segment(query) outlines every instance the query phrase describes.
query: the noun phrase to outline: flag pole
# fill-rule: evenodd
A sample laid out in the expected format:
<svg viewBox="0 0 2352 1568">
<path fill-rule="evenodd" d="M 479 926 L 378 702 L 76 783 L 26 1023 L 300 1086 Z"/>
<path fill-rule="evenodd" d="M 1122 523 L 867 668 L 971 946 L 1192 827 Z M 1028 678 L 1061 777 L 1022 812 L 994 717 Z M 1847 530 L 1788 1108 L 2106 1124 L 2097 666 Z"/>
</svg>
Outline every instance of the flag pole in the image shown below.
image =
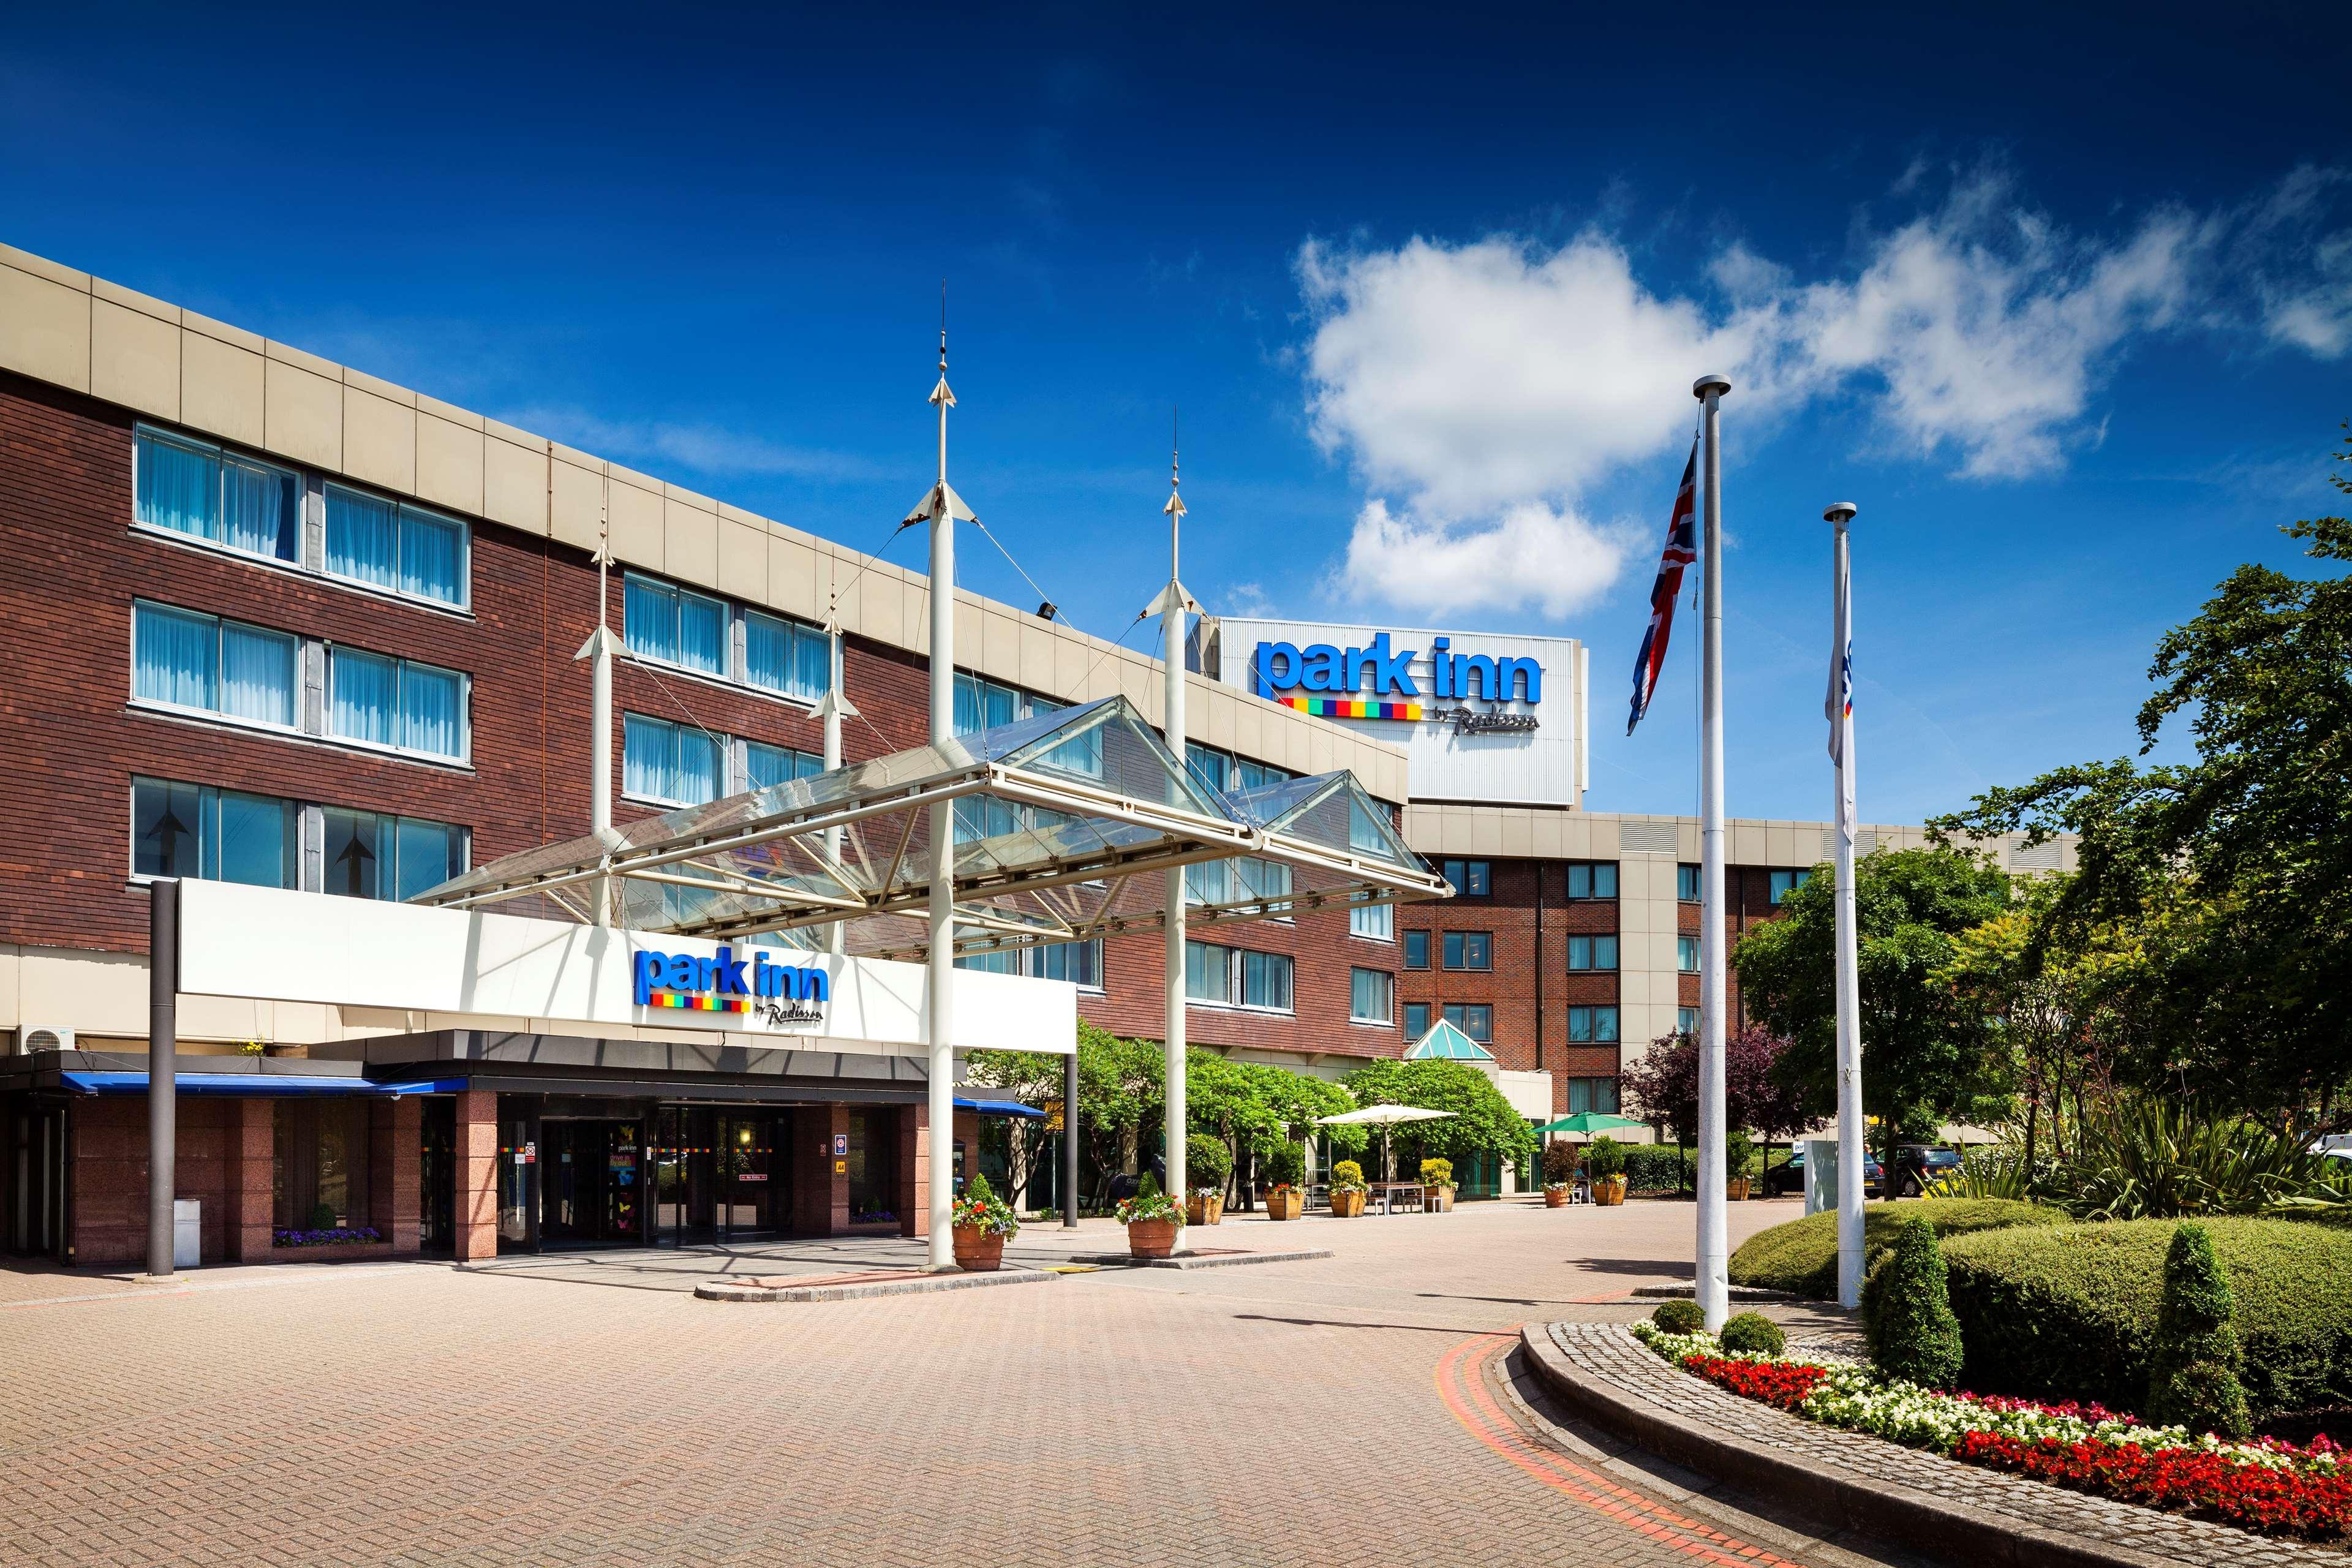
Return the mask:
<svg viewBox="0 0 2352 1568">
<path fill-rule="evenodd" d="M 1727 913 L 1725 900 L 1725 829 L 1722 696 L 1722 576 L 1720 485 L 1719 399 L 1732 386 L 1727 377 L 1711 373 L 1697 379 L 1692 391 L 1704 405 L 1703 512 L 1702 745 L 1701 775 L 1702 925 L 1696 1295 L 1707 1331 L 1718 1331 L 1727 1320 L 1728 1302 L 1727 1214 L 1726 1081 Z"/>
<path fill-rule="evenodd" d="M 1163 1157 L 1167 1195 L 1181 1206 L 1187 1202 L 1188 1111 L 1187 1108 L 1186 869 L 1179 866 L 1165 872 L 1163 1095 L 1164 1103 Z M 1157 607 L 1161 613 L 1164 689 L 1164 739 L 1178 769 L 1188 769 L 1187 742 L 1185 640 L 1187 609 L 1192 605 L 1180 580 L 1181 525 L 1188 511 L 1181 498 L 1177 454 L 1171 433 L 1171 492 L 1162 510 L 1170 526 L 1171 577 Z M 1179 1226 L 1172 1251 L 1190 1251 L 1184 1228 Z"/>
<path fill-rule="evenodd" d="M 1849 1309 L 1858 1306 L 1863 1276 L 1864 1165 L 1859 1016 L 1855 870 L 1856 829 L 1855 766 L 1852 715 L 1850 542 L 1848 526 L 1859 509 L 1848 501 L 1832 504 L 1822 515 L 1833 527 L 1833 642 L 1827 715 L 1832 726 L 1831 751 L 1835 762 L 1835 970 L 1838 1161 L 1838 1284 L 1840 1303 Z"/>
</svg>

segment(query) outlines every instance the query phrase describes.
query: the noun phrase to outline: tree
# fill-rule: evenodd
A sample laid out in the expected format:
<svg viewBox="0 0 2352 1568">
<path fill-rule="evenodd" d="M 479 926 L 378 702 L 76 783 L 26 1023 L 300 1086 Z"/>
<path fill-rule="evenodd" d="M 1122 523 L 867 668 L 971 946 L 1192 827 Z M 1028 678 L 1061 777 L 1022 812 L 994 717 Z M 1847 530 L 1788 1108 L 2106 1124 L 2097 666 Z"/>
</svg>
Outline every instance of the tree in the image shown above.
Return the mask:
<svg viewBox="0 0 2352 1568">
<path fill-rule="evenodd" d="M 2190 621 L 2160 639 L 2149 674 L 2158 687 L 2137 716 L 2143 759 L 2179 720 L 2195 746 L 2194 763 L 2148 766 L 2126 758 L 2060 768 L 2021 786 L 1987 792 L 1969 809 L 1930 824 L 1941 833 L 2077 834 L 2077 873 L 2057 900 L 2044 942 L 2080 943 L 2102 925 L 2144 929 L 2158 983 L 2140 997 L 2145 1046 L 2133 1065 L 2168 1086 L 2280 1118 L 2332 1095 L 2352 1072 L 2352 585 L 2339 567 L 2352 558 L 2352 520 L 2326 516 L 2284 529 L 2332 574 L 2301 578 L 2254 563 L 2238 568 Z"/>
<path fill-rule="evenodd" d="M 1753 1025 L 1726 1037 L 1726 1102 L 1727 1127 L 1749 1129 L 1769 1140 L 1790 1138 L 1822 1119 L 1807 1103 L 1802 1089 L 1780 1068 L 1790 1042 L 1760 1026 Z M 1645 1118 L 1670 1127 L 1681 1146 L 1697 1142 L 1698 1041 L 1689 1033 L 1677 1033 L 1654 1040 L 1649 1050 L 1622 1074 L 1621 1084 L 1627 1097 Z"/>
<path fill-rule="evenodd" d="M 1443 1060 L 1405 1060 L 1390 1058 L 1374 1061 L 1346 1076 L 1345 1084 L 1362 1105 L 1402 1105 L 1454 1112 L 1449 1118 L 1412 1124 L 1407 1142 L 1423 1152 L 1461 1162 L 1483 1155 L 1503 1162 L 1531 1158 L 1537 1142 L 1530 1127 L 1484 1073 L 1467 1064 Z"/>
<path fill-rule="evenodd" d="M 1972 852 L 1939 847 L 1874 853 L 1855 865 L 1864 1108 L 1882 1121 L 1885 1163 L 1892 1170 L 1895 1143 L 1905 1129 L 1985 1114 L 1982 1104 L 2006 1089 L 1976 1006 L 1940 976 L 1957 956 L 1957 937 L 2005 911 L 2011 900 L 2009 875 Z M 1748 1010 L 1790 1041 L 1778 1070 L 1811 1108 L 1833 1108 L 1836 1102 L 1834 973 L 1835 873 L 1824 866 L 1785 898 L 1781 918 L 1749 931 L 1731 954 Z"/>
<path fill-rule="evenodd" d="M 972 1086 L 998 1090 L 1009 1098 L 1032 1105 L 1058 1100 L 1063 1093 L 1066 1058 L 1056 1053 L 977 1049 L 968 1054 L 965 1080 Z M 1007 1126 L 1007 1201 L 1016 1211 L 1025 1208 L 1036 1155 L 1042 1148 L 1047 1124 L 1016 1118 Z"/>
<path fill-rule="evenodd" d="M 1081 1132 L 1103 1178 L 1137 1168 L 1143 1128 L 1159 1123 L 1164 1116 L 1164 1057 L 1159 1043 L 1117 1037 L 1081 1018 L 1077 1026 Z"/>
</svg>

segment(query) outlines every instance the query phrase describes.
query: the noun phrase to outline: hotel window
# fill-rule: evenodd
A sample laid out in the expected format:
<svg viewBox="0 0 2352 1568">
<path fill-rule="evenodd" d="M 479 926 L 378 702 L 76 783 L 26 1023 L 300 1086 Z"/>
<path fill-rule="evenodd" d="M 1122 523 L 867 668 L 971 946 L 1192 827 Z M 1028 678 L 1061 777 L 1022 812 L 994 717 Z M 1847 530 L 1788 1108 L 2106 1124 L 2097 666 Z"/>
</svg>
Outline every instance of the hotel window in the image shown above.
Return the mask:
<svg viewBox="0 0 2352 1568">
<path fill-rule="evenodd" d="M 1471 1039 L 1481 1044 L 1492 1043 L 1492 1007 L 1486 1004 L 1448 1004 L 1443 1007 L 1443 1016 Z"/>
<path fill-rule="evenodd" d="M 1693 1006 L 1677 1007 L 1676 1031 L 1680 1034 L 1694 1036 L 1699 1031 L 1699 1008 Z"/>
<path fill-rule="evenodd" d="M 1568 869 L 1568 896 L 1570 900 L 1615 899 L 1618 895 L 1618 868 L 1615 862 L 1570 863 Z"/>
<path fill-rule="evenodd" d="M 211 444 L 165 434 L 142 426 L 134 437 L 135 518 L 140 524 L 210 542 L 244 553 L 290 563 L 299 561 L 302 480 L 296 472 L 229 453 Z"/>
<path fill-rule="evenodd" d="M 341 647 L 329 647 L 329 732 L 336 738 L 451 761 L 465 761 L 470 750 L 467 678 L 459 672 Z"/>
<path fill-rule="evenodd" d="M 698 805 L 719 798 L 723 792 L 722 749 L 719 740 L 704 731 L 636 714 L 624 714 L 624 794 L 654 803 L 673 805 Z"/>
<path fill-rule="evenodd" d="M 1351 971 L 1350 1021 L 1389 1026 L 1393 1021 L 1393 977 L 1385 971 L 1355 968 Z"/>
<path fill-rule="evenodd" d="M 1619 1009 L 1613 1005 L 1601 1006 L 1572 1006 L 1569 1008 L 1569 1039 L 1572 1042 L 1616 1042 L 1619 1037 Z"/>
<path fill-rule="evenodd" d="M 1403 933 L 1403 965 L 1406 969 L 1425 970 L 1430 967 L 1430 934 L 1427 931 L 1409 930 Z"/>
<path fill-rule="evenodd" d="M 1226 861 L 1199 862 L 1186 868 L 1186 897 L 1188 904 L 1218 905 L 1287 900 L 1293 894 L 1293 868 L 1287 865 L 1246 857 Z"/>
<path fill-rule="evenodd" d="M 1406 1003 L 1403 1008 L 1403 1029 L 1408 1041 L 1418 1041 L 1430 1028 L 1430 1005 L 1425 1003 Z"/>
<path fill-rule="evenodd" d="M 824 771 L 822 758 L 814 754 L 747 740 L 744 743 L 747 783 L 749 788 L 759 789 L 799 778 L 811 777 Z"/>
<path fill-rule="evenodd" d="M 1690 864 L 1679 864 L 1677 868 L 1677 900 L 1685 902 L 1698 902 L 1702 900 L 1701 867 Z"/>
<path fill-rule="evenodd" d="M 1098 991 L 1103 988 L 1103 945 L 1100 939 L 1017 950 L 964 955 L 954 960 L 958 968 L 1071 982 L 1084 989 Z"/>
<path fill-rule="evenodd" d="M 468 599 L 468 532 L 463 522 L 334 484 L 325 486 L 325 570 L 331 574 L 419 600 L 463 608 Z"/>
<path fill-rule="evenodd" d="M 289 636 L 213 616 L 139 602 L 133 605 L 134 699 L 254 723 L 291 730 L 296 722 L 295 696 L 297 639 Z"/>
<path fill-rule="evenodd" d="M 1619 937 L 1612 935 L 1601 936 L 1571 936 L 1568 938 L 1568 966 L 1570 971 L 1616 971 L 1619 967 Z"/>
<path fill-rule="evenodd" d="M 640 658 L 695 672 L 722 678 L 727 674 L 728 606 L 723 601 L 632 573 L 625 578 L 624 631 L 627 648 Z"/>
<path fill-rule="evenodd" d="M 1357 906 L 1349 910 L 1349 933 L 1355 937 L 1385 942 L 1393 940 L 1394 927 L 1393 919 L 1394 906 L 1388 904 Z"/>
<path fill-rule="evenodd" d="M 1187 766 L 1196 784 L 1219 795 L 1234 790 L 1252 791 L 1299 776 L 1285 768 L 1238 757 L 1228 751 L 1190 741 L 1186 747 Z"/>
<path fill-rule="evenodd" d="M 273 1107 L 273 1219 L 278 1229 L 353 1228 L 369 1226 L 374 1220 L 370 1201 L 371 1152 L 370 1100 L 355 1095 L 313 1098 L 288 1097 Z"/>
<path fill-rule="evenodd" d="M 1447 859 L 1442 862 L 1442 876 L 1454 888 L 1457 896 L 1468 898 L 1484 898 L 1491 895 L 1491 864 L 1486 860 Z"/>
<path fill-rule="evenodd" d="M 1492 968 L 1491 932 L 1448 931 L 1443 936 L 1443 966 L 1449 970 L 1487 970 Z"/>
<path fill-rule="evenodd" d="M 830 684 L 830 645 L 823 632 L 747 608 L 744 612 L 746 680 L 753 686 L 812 703 L 820 699 Z"/>
<path fill-rule="evenodd" d="M 1571 1115 L 1588 1112 L 1617 1113 L 1620 1109 L 1618 1080 L 1614 1078 L 1580 1078 L 1567 1079 L 1568 1103 L 1567 1113 Z"/>
<path fill-rule="evenodd" d="M 960 734 L 972 733 L 1009 724 L 1030 715 L 1027 695 L 1016 689 L 969 673 L 960 672 L 955 677 L 954 710 L 955 730 Z"/>
<path fill-rule="evenodd" d="M 1392 838 L 1385 816 L 1377 813 L 1363 801 L 1351 795 L 1349 799 L 1349 843 L 1351 847 L 1378 854 L 1391 852 Z"/>
<path fill-rule="evenodd" d="M 1191 1000 L 1287 1013 L 1292 1007 L 1293 964 L 1289 956 L 1229 948 L 1214 944 L 1187 942 L 1186 948 L 1186 995 Z"/>
<path fill-rule="evenodd" d="M 1694 935 L 1683 935 L 1676 938 L 1677 967 L 1681 973 L 1696 973 L 1700 966 L 1700 939 Z"/>
<path fill-rule="evenodd" d="M 429 820 L 331 806 L 323 808 L 322 892 L 344 896 L 404 901 L 463 872 L 467 863 L 467 836 L 465 828 Z"/>
<path fill-rule="evenodd" d="M 292 889 L 299 887 L 299 807 L 291 800 L 145 777 L 133 777 L 131 810 L 132 869 L 136 875 L 220 880 Z"/>
<path fill-rule="evenodd" d="M 1769 873 L 1769 900 L 1775 906 L 1781 904 L 1790 893 L 1810 880 L 1811 870 L 1774 870 Z"/>
</svg>

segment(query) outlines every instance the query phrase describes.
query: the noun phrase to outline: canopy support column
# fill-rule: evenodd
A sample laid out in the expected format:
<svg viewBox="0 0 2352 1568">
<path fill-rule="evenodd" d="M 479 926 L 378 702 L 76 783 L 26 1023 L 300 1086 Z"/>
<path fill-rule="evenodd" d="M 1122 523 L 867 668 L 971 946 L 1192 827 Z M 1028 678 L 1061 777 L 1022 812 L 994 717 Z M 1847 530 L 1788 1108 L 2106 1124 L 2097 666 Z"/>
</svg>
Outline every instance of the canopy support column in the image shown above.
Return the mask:
<svg viewBox="0 0 2352 1568">
<path fill-rule="evenodd" d="M 179 973 L 179 881 L 168 878 L 151 882 L 150 1011 L 148 1106 L 149 1115 L 148 1274 L 151 1279 L 168 1279 L 174 1270 L 176 1081 L 175 1076 L 176 1005 Z"/>
</svg>

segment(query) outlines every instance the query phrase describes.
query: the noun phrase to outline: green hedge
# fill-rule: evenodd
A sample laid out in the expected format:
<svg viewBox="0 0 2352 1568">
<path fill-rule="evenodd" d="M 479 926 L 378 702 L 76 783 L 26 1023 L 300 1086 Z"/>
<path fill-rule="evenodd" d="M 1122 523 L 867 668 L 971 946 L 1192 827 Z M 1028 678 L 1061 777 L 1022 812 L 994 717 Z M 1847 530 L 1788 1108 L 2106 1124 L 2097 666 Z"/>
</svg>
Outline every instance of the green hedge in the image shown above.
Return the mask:
<svg viewBox="0 0 2352 1568">
<path fill-rule="evenodd" d="M 1786 1291 L 1816 1300 L 1835 1300 L 1837 1282 L 1836 1214 L 1825 1211 L 1761 1231 L 1739 1247 L 1728 1262 L 1733 1284 Z M 1865 1205 L 1864 1264 L 1893 1245 L 1898 1222 L 1916 1217 L 1929 1220 L 1943 1241 L 1974 1232 L 2024 1226 L 2043 1226 L 2067 1224 L 2068 1217 L 2062 1210 L 2032 1204 L 1997 1200 L 1922 1199 Z"/>
<path fill-rule="evenodd" d="M 1630 1194 L 1669 1193 L 1694 1184 L 1696 1158 L 1696 1151 L 1678 1151 L 1674 1144 L 1622 1144 L 1627 1159 L 1627 1187 Z"/>
<path fill-rule="evenodd" d="M 1961 1381 L 1969 1388 L 2037 1397 L 2093 1399 L 2134 1413 L 2144 1405 L 2167 1255 L 2178 1222 L 2166 1219 L 2016 1230 L 1960 1237 L 1945 1246 L 1953 1310 L 1960 1321 L 1966 1357 Z M 2203 1221 L 2232 1289 L 2246 1397 L 2258 1416 L 2352 1400 L 2352 1235 L 2336 1226 L 2264 1218 L 2217 1217 Z"/>
</svg>

